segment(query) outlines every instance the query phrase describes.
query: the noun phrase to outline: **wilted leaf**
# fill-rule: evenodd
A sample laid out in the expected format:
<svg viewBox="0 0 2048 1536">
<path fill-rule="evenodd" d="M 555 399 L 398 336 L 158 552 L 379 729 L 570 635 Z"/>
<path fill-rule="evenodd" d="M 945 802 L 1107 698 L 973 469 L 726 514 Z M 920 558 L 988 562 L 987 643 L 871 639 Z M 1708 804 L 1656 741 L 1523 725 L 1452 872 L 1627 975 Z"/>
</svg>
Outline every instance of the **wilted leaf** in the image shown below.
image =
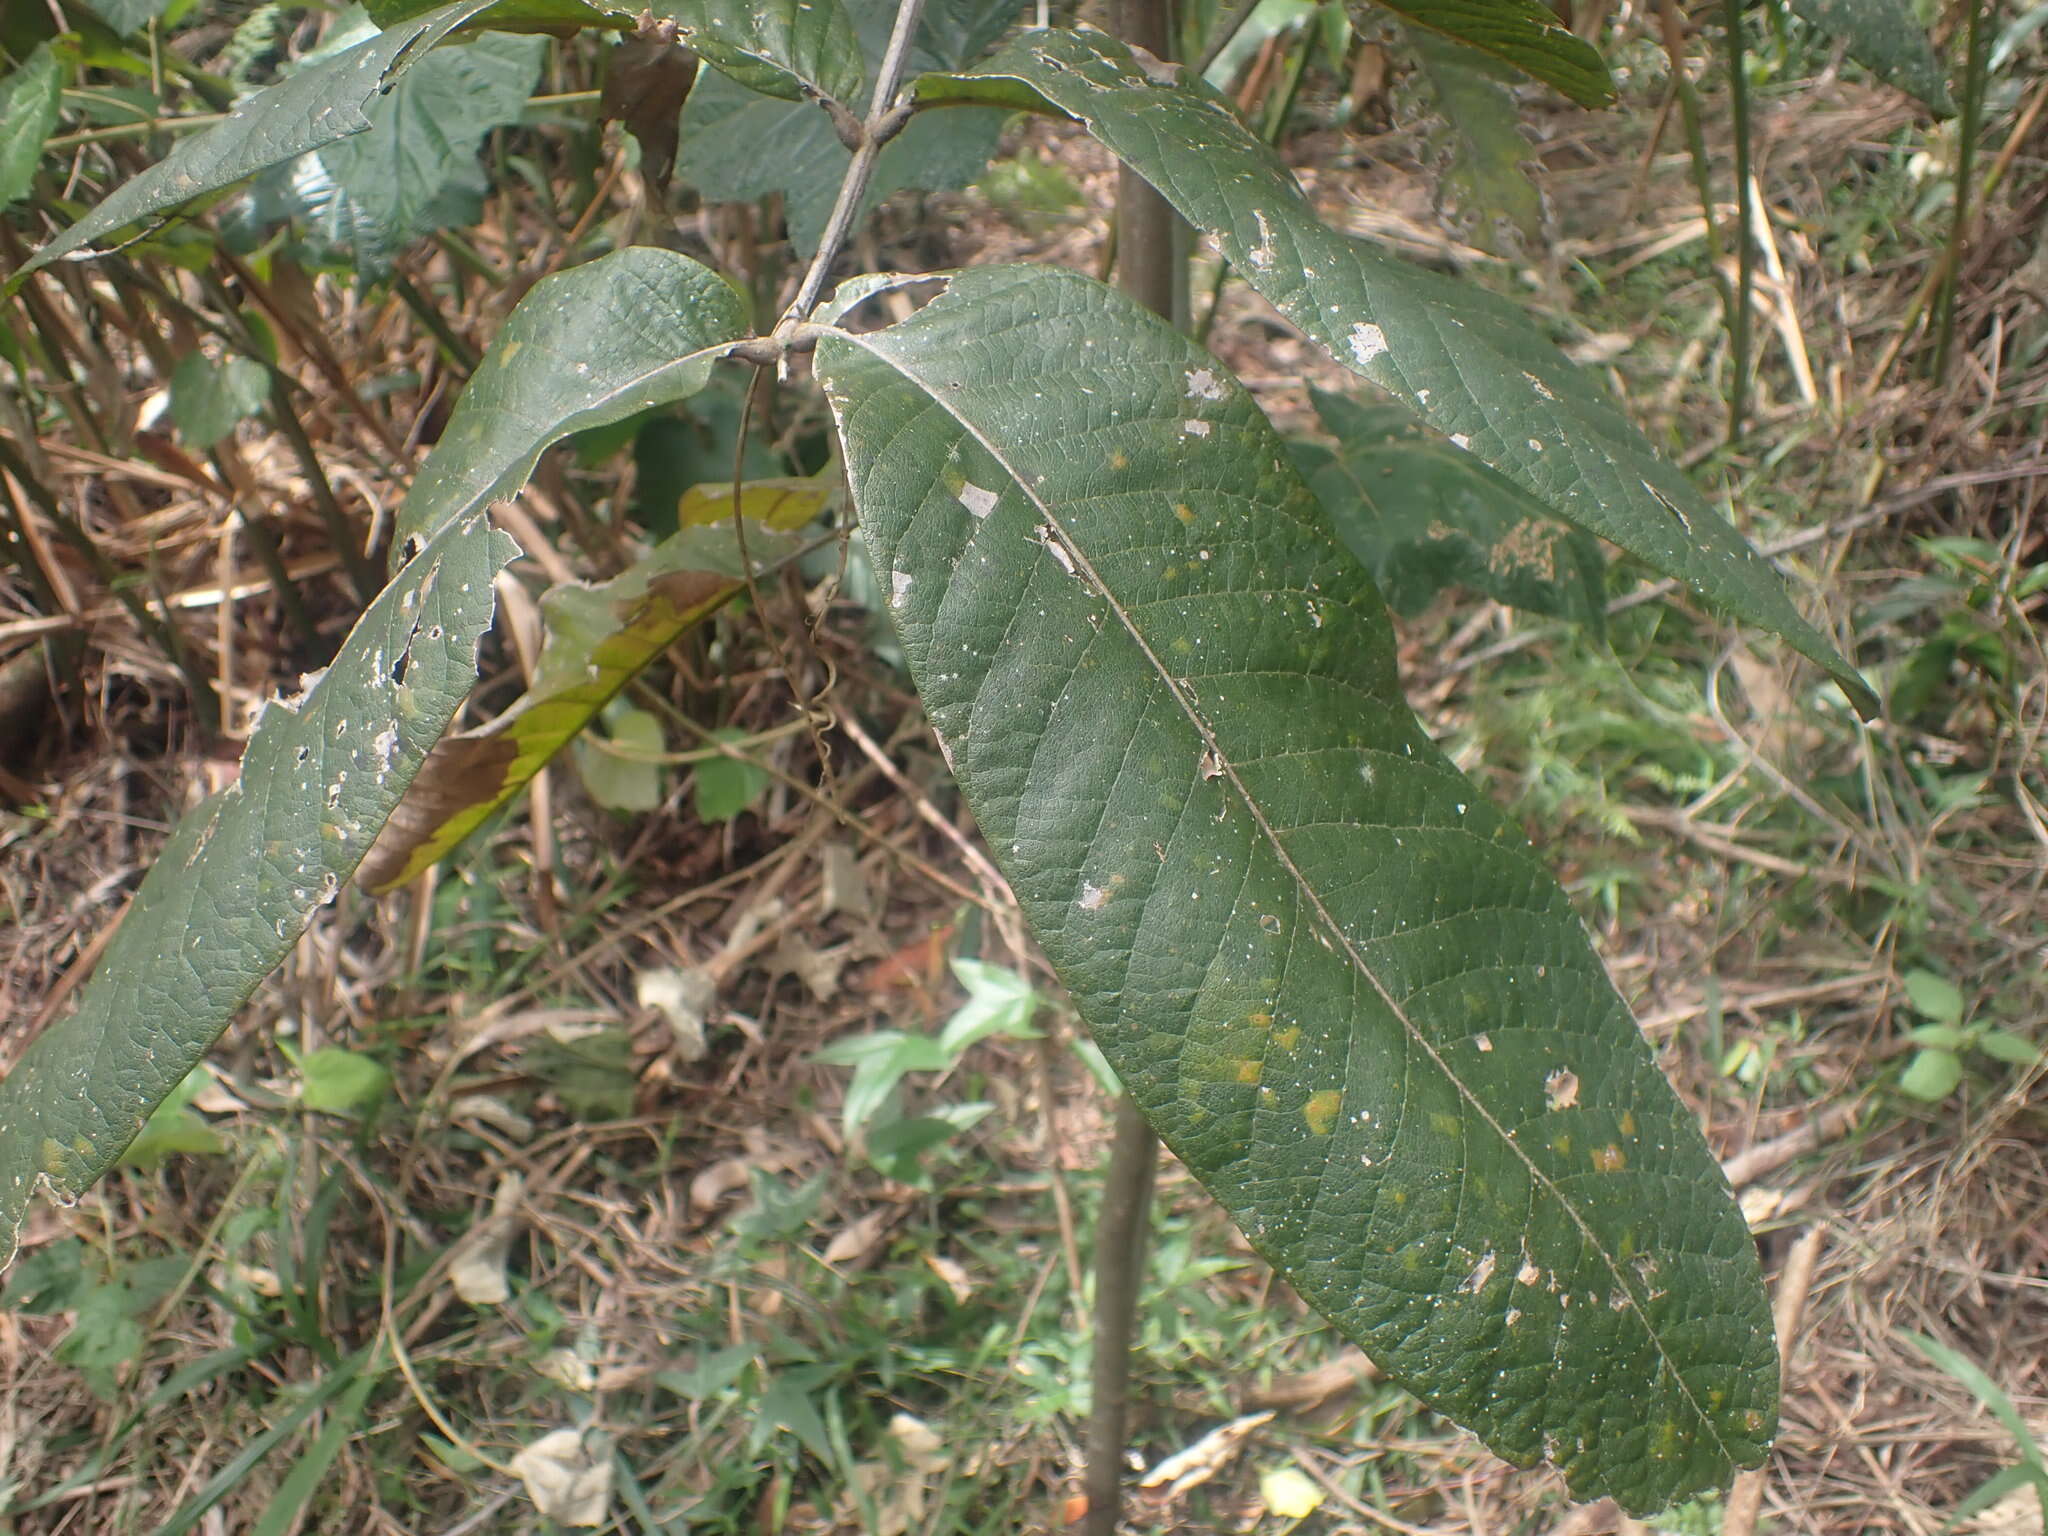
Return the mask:
<svg viewBox="0 0 2048 1536">
<path fill-rule="evenodd" d="M 519 1229 L 525 1180 L 518 1173 L 502 1176 L 489 1212 L 480 1217 L 456 1244 L 448 1259 L 448 1274 L 451 1287 L 461 1300 L 472 1307 L 502 1306 L 512 1295 L 506 1271 L 511 1248 Z"/>
<path fill-rule="evenodd" d="M 9 283 L 11 288 L 25 275 L 130 224 L 238 183 L 262 170 L 369 128 L 368 110 L 443 38 L 486 7 L 491 0 L 458 0 L 301 69 L 237 105 L 224 121 L 182 139 L 169 155 L 123 185 L 61 235 L 41 248 Z"/>
<path fill-rule="evenodd" d="M 1324 226 L 1275 152 L 1251 134 L 1217 93 L 1097 32 L 1055 30 L 1026 33 L 975 76 L 924 77 L 920 99 L 979 99 L 992 80 L 996 98 L 1010 100 L 1019 84 L 1074 118 L 1160 191 L 1190 223 L 1211 233 L 1237 272 L 1339 362 L 1366 377 L 1576 526 L 1605 537 L 1739 618 L 1770 630 L 1828 670 L 1863 714 L 1876 713 L 1876 697 L 1855 670 L 1793 607 L 1778 576 L 1712 508 L 1686 476 L 1660 458 L 1591 378 L 1571 366 L 1511 301 L 1390 257 Z"/>
<path fill-rule="evenodd" d="M 605 1523 L 611 1499 L 614 1465 L 608 1446 L 592 1443 L 592 1432 L 566 1428 L 547 1434 L 519 1451 L 510 1462 L 511 1471 L 521 1479 L 529 1499 L 541 1514 L 559 1524 L 574 1527 L 595 1527 Z"/>
<path fill-rule="evenodd" d="M 821 337 L 815 362 L 835 411 L 856 506 L 922 699 L 982 830 L 1089 1029 L 1165 1140 L 1297 1289 L 1405 1384 L 1519 1464 L 1553 1458 L 1582 1498 L 1606 1492 L 1648 1511 L 1762 1459 L 1776 1415 L 1776 1355 L 1754 1246 L 1693 1118 L 1664 1081 L 1569 903 L 1518 829 L 1447 763 L 1405 705 L 1386 612 L 1252 402 L 1215 360 L 1119 295 L 1060 269 L 986 268 L 953 276 L 945 293 L 891 329 Z M 1580 1084 L 1571 1106 L 1552 1105 L 1543 1083 L 1565 1070 Z"/>
<path fill-rule="evenodd" d="M 1171 1500 L 1210 1480 L 1242 1450 L 1248 1435 L 1274 1418 L 1272 1410 L 1246 1415 L 1216 1427 L 1180 1451 L 1160 1461 L 1139 1479 L 1139 1487 L 1162 1499 Z"/>
<path fill-rule="evenodd" d="M 674 22 L 656 22 L 649 16 L 627 37 L 605 55 L 605 71 L 600 103 L 600 119 L 622 121 L 641 149 L 641 170 L 653 186 L 665 193 L 672 173 L 679 141 L 681 112 L 697 73 L 698 59 L 678 42 Z"/>
<path fill-rule="evenodd" d="M 504 713 L 484 726 L 441 741 L 364 868 L 360 879 L 368 890 L 386 890 L 405 883 L 432 865 L 523 789 L 639 672 L 689 628 L 717 610 L 745 586 L 739 539 L 730 528 L 730 488 L 720 498 L 688 497 L 683 510 L 685 526 L 623 574 L 604 584 L 554 587 L 541 601 L 546 636 L 531 688 Z M 763 520 L 746 539 L 747 552 L 765 568 L 793 555 L 799 543 L 787 530 L 813 520 L 835 494 L 825 482 L 765 482 L 744 489 L 741 504 L 752 521 Z M 728 519 L 724 526 L 705 526 L 716 512 Z M 641 779 L 660 774 L 649 764 Z"/>
</svg>

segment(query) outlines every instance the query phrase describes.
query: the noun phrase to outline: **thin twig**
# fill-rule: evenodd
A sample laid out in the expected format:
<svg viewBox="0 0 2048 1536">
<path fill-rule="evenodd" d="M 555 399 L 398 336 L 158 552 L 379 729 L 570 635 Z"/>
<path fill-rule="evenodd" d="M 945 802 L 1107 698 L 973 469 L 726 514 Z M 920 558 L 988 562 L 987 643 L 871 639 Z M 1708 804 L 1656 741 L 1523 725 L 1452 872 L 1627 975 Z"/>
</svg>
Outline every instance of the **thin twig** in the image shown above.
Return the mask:
<svg viewBox="0 0 2048 1536">
<path fill-rule="evenodd" d="M 867 118 L 860 126 L 862 135 L 848 166 L 817 249 L 794 298 L 776 328 L 777 339 L 787 339 L 815 308 L 827 276 L 856 221 L 882 150 L 908 116 L 897 109 L 895 98 L 905 72 L 910 45 L 923 7 L 923 0 L 899 0 L 894 26 L 876 77 Z"/>
</svg>

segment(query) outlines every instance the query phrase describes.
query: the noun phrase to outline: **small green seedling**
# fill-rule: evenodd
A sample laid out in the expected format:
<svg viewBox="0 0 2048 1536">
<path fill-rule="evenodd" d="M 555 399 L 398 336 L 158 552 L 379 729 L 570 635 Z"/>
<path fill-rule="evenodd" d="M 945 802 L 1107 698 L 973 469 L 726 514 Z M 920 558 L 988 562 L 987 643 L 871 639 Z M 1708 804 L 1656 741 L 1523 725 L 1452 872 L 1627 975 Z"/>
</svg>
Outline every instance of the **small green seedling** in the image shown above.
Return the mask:
<svg viewBox="0 0 2048 1536">
<path fill-rule="evenodd" d="M 1965 1056 L 1972 1051 L 2008 1064 L 2031 1065 L 2039 1054 L 2039 1047 L 2024 1037 L 1979 1021 L 1966 1022 L 1966 1002 L 1960 990 L 1949 980 L 1931 971 L 1913 970 L 1903 980 L 1913 1010 L 1932 1022 L 1914 1027 L 1907 1036 L 1918 1048 L 1899 1080 L 1900 1090 L 1925 1102 L 1936 1103 L 1948 1097 L 1962 1082 Z"/>
<path fill-rule="evenodd" d="M 861 1149 L 880 1172 L 904 1182 L 918 1181 L 922 1154 L 982 1119 L 994 1106 L 983 1102 L 940 1105 L 921 1115 L 904 1115 L 897 1092 L 904 1078 L 912 1072 L 950 1073 L 971 1046 L 997 1035 L 1013 1039 L 1040 1038 L 1031 1021 L 1043 1000 L 1025 979 L 1004 967 L 956 958 L 951 966 L 970 995 L 935 1036 L 890 1029 L 854 1036 L 828 1046 L 812 1058 L 820 1064 L 853 1066 L 841 1118 L 850 1143 Z"/>
</svg>

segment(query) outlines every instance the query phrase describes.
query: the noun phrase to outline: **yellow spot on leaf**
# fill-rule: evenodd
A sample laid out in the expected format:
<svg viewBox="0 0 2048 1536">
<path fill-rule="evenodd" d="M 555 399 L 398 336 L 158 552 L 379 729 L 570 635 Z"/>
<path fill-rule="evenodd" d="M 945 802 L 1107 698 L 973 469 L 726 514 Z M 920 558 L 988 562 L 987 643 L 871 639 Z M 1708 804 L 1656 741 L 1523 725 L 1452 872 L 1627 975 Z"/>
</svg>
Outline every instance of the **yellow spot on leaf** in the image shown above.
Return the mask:
<svg viewBox="0 0 2048 1536">
<path fill-rule="evenodd" d="M 1112 452 L 1109 459 L 1109 465 L 1114 470 L 1122 470 L 1127 468 L 1129 463 L 1127 456 L 1121 450 Z"/>
<path fill-rule="evenodd" d="M 1288 1026 L 1275 1032 L 1273 1037 L 1276 1044 L 1283 1050 L 1291 1052 L 1297 1048 L 1302 1033 L 1298 1026 Z"/>
<path fill-rule="evenodd" d="M 1196 519 L 1196 515 L 1190 506 L 1184 503 L 1177 503 L 1174 508 L 1176 516 L 1185 524 L 1192 524 Z"/>
<path fill-rule="evenodd" d="M 1262 1074 L 1262 1062 L 1247 1059 L 1236 1062 L 1236 1076 L 1239 1083 L 1252 1084 L 1259 1082 Z"/>
<path fill-rule="evenodd" d="M 1261 1012 L 1254 1012 L 1248 1016 L 1247 1022 L 1261 1029 L 1271 1029 L 1273 1022 L 1272 1014 Z"/>
<path fill-rule="evenodd" d="M 1631 1111 L 1624 1111 L 1620 1119 L 1619 1127 L 1623 1136 L 1634 1137 L 1637 1133 L 1637 1123 Z"/>
<path fill-rule="evenodd" d="M 1592 1156 L 1592 1164 L 1597 1171 L 1608 1172 L 1620 1171 L 1626 1167 L 1626 1156 L 1618 1145 L 1610 1144 L 1595 1150 Z"/>
<path fill-rule="evenodd" d="M 1303 1117 L 1309 1128 L 1315 1135 L 1327 1135 L 1332 1131 L 1341 1103 L 1341 1096 L 1336 1090 L 1324 1090 L 1311 1095 L 1303 1107 Z"/>
</svg>

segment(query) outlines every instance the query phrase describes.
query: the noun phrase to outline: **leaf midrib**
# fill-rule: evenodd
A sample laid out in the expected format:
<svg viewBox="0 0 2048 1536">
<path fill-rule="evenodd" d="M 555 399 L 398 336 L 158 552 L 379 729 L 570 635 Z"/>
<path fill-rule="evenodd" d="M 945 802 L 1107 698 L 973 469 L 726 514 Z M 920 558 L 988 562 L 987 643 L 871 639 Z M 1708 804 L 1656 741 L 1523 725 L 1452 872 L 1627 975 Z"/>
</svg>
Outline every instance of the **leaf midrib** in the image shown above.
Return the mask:
<svg viewBox="0 0 2048 1536">
<path fill-rule="evenodd" d="M 1387 988 L 1289 852 L 1263 808 L 1243 780 L 1232 757 L 1226 755 L 1200 708 L 1158 656 L 1120 599 L 1113 592 L 1052 506 L 1044 500 L 1000 445 L 961 412 L 943 389 L 920 375 L 905 360 L 877 349 L 871 342 L 889 332 L 862 334 L 834 331 L 900 375 L 960 426 L 1002 469 L 1012 484 L 1045 519 L 1092 588 L 1099 594 L 1213 756 L 1277 860 L 1348 961 L 1454 1091 L 1564 1213 L 1616 1281 L 1649 1342 L 1684 1401 L 1724 1455 L 1734 1459 L 1714 1420 L 1695 1396 L 1644 1309 L 1636 1281 L 1617 1263 L 1573 1201 L 1528 1153 L 1451 1066 Z"/>
</svg>

